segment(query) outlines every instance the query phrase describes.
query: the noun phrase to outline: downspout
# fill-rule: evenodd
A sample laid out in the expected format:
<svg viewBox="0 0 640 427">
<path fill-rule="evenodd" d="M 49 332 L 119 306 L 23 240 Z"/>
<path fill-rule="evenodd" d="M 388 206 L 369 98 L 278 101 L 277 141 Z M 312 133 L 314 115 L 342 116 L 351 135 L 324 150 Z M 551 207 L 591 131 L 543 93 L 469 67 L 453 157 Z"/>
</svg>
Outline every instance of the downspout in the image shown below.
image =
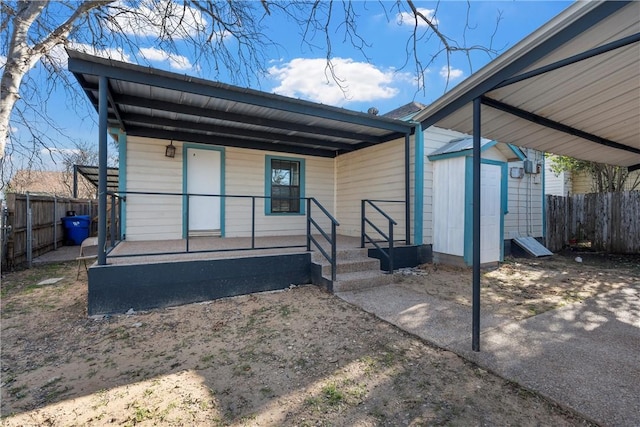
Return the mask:
<svg viewBox="0 0 640 427">
<path fill-rule="evenodd" d="M 106 76 L 99 76 L 99 106 L 98 110 L 99 114 L 99 169 L 98 192 L 98 251 L 97 255 L 98 265 L 106 265 L 106 239 L 107 183 L 107 127 L 108 111 L 107 88 L 108 82 Z"/>
<path fill-rule="evenodd" d="M 546 206 L 546 190 L 545 186 L 546 164 L 546 158 L 545 153 L 542 153 L 542 165 L 541 169 L 542 191 L 542 234 L 543 242 L 546 246 L 547 240 L 547 236 L 546 232 L 547 228 L 546 217 L 547 219 Z"/>
<path fill-rule="evenodd" d="M 414 139 L 415 143 L 414 152 L 414 237 L 414 244 L 419 245 L 423 245 L 423 226 L 424 204 L 424 136 L 421 122 L 410 122 L 415 125 Z"/>
<path fill-rule="evenodd" d="M 405 134 L 405 241 L 406 245 L 411 245 L 410 226 L 410 208 L 411 204 L 410 183 L 410 133 Z"/>
<path fill-rule="evenodd" d="M 120 195 L 120 234 L 119 239 L 122 240 L 126 239 L 126 195 L 127 157 L 127 135 L 121 128 L 118 132 L 118 144 L 119 156 L 118 163 L 119 167 L 118 174 L 118 190 L 121 194 Z"/>
</svg>

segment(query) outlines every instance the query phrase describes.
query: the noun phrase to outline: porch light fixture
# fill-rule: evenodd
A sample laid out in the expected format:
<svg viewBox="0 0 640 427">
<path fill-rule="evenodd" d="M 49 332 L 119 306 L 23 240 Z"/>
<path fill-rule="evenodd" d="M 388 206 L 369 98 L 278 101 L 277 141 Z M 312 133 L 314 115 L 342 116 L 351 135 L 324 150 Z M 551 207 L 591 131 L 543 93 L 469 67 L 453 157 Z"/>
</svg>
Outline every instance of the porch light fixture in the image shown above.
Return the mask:
<svg viewBox="0 0 640 427">
<path fill-rule="evenodd" d="M 175 156 L 176 148 L 173 144 L 173 141 L 171 141 L 169 145 L 166 146 L 165 152 L 165 156 L 170 158 L 174 158 Z"/>
</svg>

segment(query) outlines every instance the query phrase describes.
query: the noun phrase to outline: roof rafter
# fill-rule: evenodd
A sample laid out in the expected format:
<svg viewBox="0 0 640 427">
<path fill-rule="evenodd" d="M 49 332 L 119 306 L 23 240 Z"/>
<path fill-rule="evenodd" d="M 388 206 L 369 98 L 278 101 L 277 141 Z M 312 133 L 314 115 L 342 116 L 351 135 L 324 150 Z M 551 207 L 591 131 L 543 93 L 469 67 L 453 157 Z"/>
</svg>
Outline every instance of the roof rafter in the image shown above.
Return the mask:
<svg viewBox="0 0 640 427">
<path fill-rule="evenodd" d="M 337 153 L 326 149 L 318 149 L 296 145 L 260 142 L 251 140 L 226 137 L 220 137 L 182 131 L 171 131 L 135 126 L 130 126 L 127 135 L 173 140 L 219 145 L 268 151 L 272 151 L 331 158 L 336 157 Z"/>
<path fill-rule="evenodd" d="M 125 122 L 134 124 L 140 127 L 153 128 L 148 125 L 178 128 L 186 128 L 191 130 L 204 132 L 218 136 L 223 136 L 236 137 L 240 129 L 234 127 L 228 126 L 209 124 L 198 122 L 192 122 L 155 117 L 151 117 L 140 114 L 127 114 L 124 118 Z M 242 136 L 253 139 L 268 142 L 286 142 L 299 143 L 312 146 L 317 146 L 348 151 L 353 151 L 354 145 L 323 140 L 307 137 L 293 136 L 285 134 L 261 131 L 242 130 Z"/>
<path fill-rule="evenodd" d="M 208 118 L 280 129 L 288 131 L 295 131 L 316 134 L 357 141 L 370 142 L 376 143 L 380 142 L 380 138 L 369 135 L 329 128 L 321 126 L 311 126 L 255 116 L 224 111 L 209 109 L 186 105 L 165 101 L 149 99 L 130 95 L 120 95 L 116 97 L 116 101 L 120 104 L 143 108 L 153 109 L 188 115 L 204 117 Z"/>
<path fill-rule="evenodd" d="M 594 142 L 598 144 L 637 154 L 640 154 L 640 149 L 615 142 L 572 127 L 546 118 L 499 101 L 483 96 L 481 98 L 482 104 L 499 110 L 540 125 Z"/>
</svg>

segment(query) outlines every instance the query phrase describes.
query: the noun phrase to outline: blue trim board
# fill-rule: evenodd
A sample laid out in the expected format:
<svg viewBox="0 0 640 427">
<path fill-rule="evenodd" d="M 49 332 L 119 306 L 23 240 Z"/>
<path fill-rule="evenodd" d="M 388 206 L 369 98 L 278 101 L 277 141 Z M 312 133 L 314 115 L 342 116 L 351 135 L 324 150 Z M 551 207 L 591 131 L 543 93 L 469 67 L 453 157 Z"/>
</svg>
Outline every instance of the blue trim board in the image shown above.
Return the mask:
<svg viewBox="0 0 640 427">
<path fill-rule="evenodd" d="M 414 151 L 414 224 L 414 237 L 413 235 L 414 244 L 419 245 L 423 245 L 423 224 L 424 202 L 424 132 L 420 123 L 415 123 L 414 144 L 415 144 Z"/>
<path fill-rule="evenodd" d="M 182 191 L 183 195 L 182 212 L 182 230 L 183 238 L 187 238 L 187 197 L 186 195 L 188 186 L 187 179 L 187 149 L 197 149 L 219 151 L 220 153 L 220 195 L 224 195 L 226 186 L 225 183 L 225 148 L 215 146 L 200 144 L 188 143 L 184 142 L 182 150 L 183 163 L 182 172 L 182 179 L 183 187 Z M 220 204 L 220 236 L 225 237 L 225 198 L 222 196 Z"/>
<path fill-rule="evenodd" d="M 465 160 L 465 213 L 464 236 L 464 260 L 467 265 L 472 266 L 473 233 L 471 217 L 473 213 L 473 174 L 473 156 L 467 156 Z M 500 234 L 499 238 L 500 246 L 500 261 L 504 261 L 504 217 L 508 212 L 508 164 L 505 162 L 487 159 L 481 159 L 481 164 L 496 165 L 501 167 L 501 202 L 502 214 L 500 220 Z"/>
<path fill-rule="evenodd" d="M 545 184 L 546 178 L 545 180 L 546 158 L 545 153 L 542 153 L 542 165 L 541 169 L 542 191 L 542 236 L 544 244 L 546 245 L 546 225 L 547 227 L 546 219 L 547 215 L 546 208 L 546 191 Z"/>
<path fill-rule="evenodd" d="M 266 155 L 265 158 L 265 196 L 266 196 L 264 205 L 265 211 L 265 215 L 270 216 L 298 216 L 306 214 L 305 191 L 305 176 L 306 172 L 305 165 L 305 159 L 303 158 Z M 300 213 L 272 213 L 271 210 L 271 162 L 273 159 L 278 160 L 294 161 L 300 163 Z"/>
<path fill-rule="evenodd" d="M 458 157 L 469 156 L 473 155 L 473 147 L 468 149 L 458 150 L 459 151 L 446 152 L 441 154 L 429 155 L 428 158 L 431 161 L 441 160 Z M 496 145 L 499 142 L 492 140 L 481 146 L 481 153 L 492 147 Z M 470 139 L 469 137 L 464 139 Z"/>
<path fill-rule="evenodd" d="M 127 134 L 118 129 L 117 134 L 119 157 L 119 173 L 118 190 L 121 192 L 126 192 L 127 187 L 126 183 L 127 177 Z M 120 202 L 122 207 L 121 212 L 120 225 L 121 223 L 121 237 L 126 240 L 126 201 L 122 198 Z"/>
<path fill-rule="evenodd" d="M 516 156 L 520 161 L 524 161 L 526 158 L 526 156 L 520 148 L 512 144 L 508 143 L 506 145 L 511 149 Z"/>
</svg>

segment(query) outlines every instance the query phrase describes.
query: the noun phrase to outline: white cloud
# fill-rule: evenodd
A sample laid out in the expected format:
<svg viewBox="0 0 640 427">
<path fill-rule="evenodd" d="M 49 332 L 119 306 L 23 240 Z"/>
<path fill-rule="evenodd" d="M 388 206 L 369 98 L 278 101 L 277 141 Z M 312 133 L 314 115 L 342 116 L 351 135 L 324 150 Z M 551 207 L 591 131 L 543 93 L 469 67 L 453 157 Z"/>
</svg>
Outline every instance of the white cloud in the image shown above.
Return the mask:
<svg viewBox="0 0 640 427">
<path fill-rule="evenodd" d="M 162 62 L 167 61 L 172 69 L 184 71 L 185 70 L 191 70 L 193 67 L 190 61 L 187 57 L 181 55 L 177 55 L 155 48 L 141 48 L 140 53 L 143 57 L 150 61 Z"/>
<path fill-rule="evenodd" d="M 400 25 L 415 25 L 415 18 L 413 12 L 401 12 L 396 16 L 397 20 Z M 434 17 L 435 9 L 417 8 L 417 11 L 421 14 L 434 25 L 437 26 L 440 22 Z M 420 27 L 429 25 L 421 18 L 423 17 L 418 17 L 417 24 Z"/>
<path fill-rule="evenodd" d="M 0 55 L 0 68 L 4 67 L 4 66 L 6 63 L 6 56 Z"/>
<path fill-rule="evenodd" d="M 155 38 L 160 37 L 164 34 L 170 34 L 173 39 L 185 39 L 193 36 L 207 28 L 208 22 L 198 9 L 182 5 L 170 0 L 155 1 L 151 0 L 142 0 L 136 9 L 132 8 L 119 1 L 110 7 L 114 21 L 109 24 L 109 30 L 116 32 L 123 32 L 124 34 Z"/>
<path fill-rule="evenodd" d="M 384 71 L 368 63 L 356 62 L 348 58 L 332 58 L 335 73 L 341 85 L 335 82 L 326 66 L 326 59 L 322 58 L 307 59 L 303 58 L 298 58 L 279 66 L 269 68 L 269 74 L 281 83 L 272 90 L 278 94 L 305 99 L 330 105 L 341 106 L 349 102 L 361 102 L 392 98 L 399 93 L 399 89 L 393 86 L 397 81 L 398 74 L 391 70 Z"/>
<path fill-rule="evenodd" d="M 462 77 L 464 73 L 463 70 L 453 68 L 446 66 L 442 66 L 442 67 L 439 73 L 441 77 L 450 81 L 456 80 Z"/>
</svg>

